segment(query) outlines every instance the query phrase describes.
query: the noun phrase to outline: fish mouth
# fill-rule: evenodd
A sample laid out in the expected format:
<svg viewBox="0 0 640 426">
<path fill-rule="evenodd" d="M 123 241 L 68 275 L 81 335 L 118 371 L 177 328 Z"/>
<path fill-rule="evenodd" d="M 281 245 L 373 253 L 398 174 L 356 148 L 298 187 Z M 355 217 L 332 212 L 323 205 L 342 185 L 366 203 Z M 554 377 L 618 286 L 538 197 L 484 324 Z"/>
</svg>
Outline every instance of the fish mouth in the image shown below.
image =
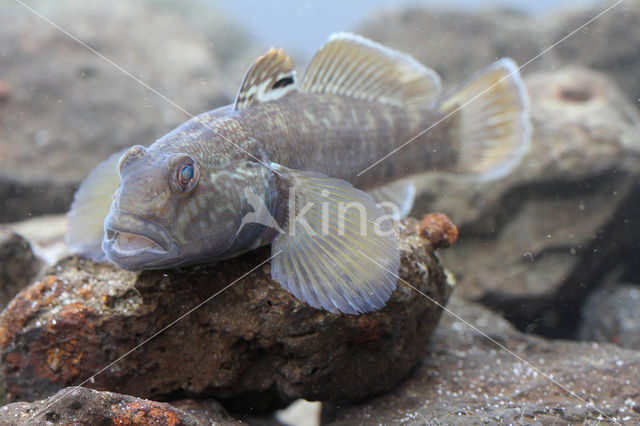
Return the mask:
<svg viewBox="0 0 640 426">
<path fill-rule="evenodd" d="M 109 260 L 122 269 L 133 271 L 168 267 L 175 263 L 182 253 L 182 251 L 165 228 L 151 220 L 139 215 L 116 210 L 110 212 L 105 221 L 104 229 L 105 231 L 102 243 L 102 249 Z"/>
</svg>

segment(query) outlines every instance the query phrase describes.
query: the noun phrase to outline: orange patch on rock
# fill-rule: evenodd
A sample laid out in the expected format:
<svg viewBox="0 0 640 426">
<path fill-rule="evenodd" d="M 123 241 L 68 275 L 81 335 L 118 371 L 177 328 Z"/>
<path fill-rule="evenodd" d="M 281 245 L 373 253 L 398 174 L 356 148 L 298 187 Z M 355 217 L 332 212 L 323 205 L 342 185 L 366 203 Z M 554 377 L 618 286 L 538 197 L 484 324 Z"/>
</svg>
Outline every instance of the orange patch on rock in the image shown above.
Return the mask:
<svg viewBox="0 0 640 426">
<path fill-rule="evenodd" d="M 455 243 L 458 237 L 458 229 L 446 215 L 442 213 L 431 213 L 423 216 L 423 217 L 419 224 L 419 235 L 429 241 L 430 245 L 434 248 L 444 248 L 449 247 Z"/>
<path fill-rule="evenodd" d="M 5 348 L 7 344 L 11 341 L 14 335 L 20 333 L 23 328 L 35 317 L 39 310 L 54 302 L 61 292 L 63 283 L 54 276 L 48 275 L 36 284 L 28 287 L 18 293 L 5 309 L 2 318 L 0 326 L 0 348 Z"/>
<path fill-rule="evenodd" d="M 119 425 L 125 425 L 156 424 L 174 426 L 183 424 L 176 414 L 161 403 L 156 403 L 152 401 L 147 402 L 132 402 L 121 404 L 115 404 L 111 406 L 111 412 L 115 415 L 112 419 L 112 424 Z"/>
<path fill-rule="evenodd" d="M 78 367 L 82 358 L 82 351 L 78 346 L 78 342 L 75 338 L 59 345 L 53 346 L 47 350 L 46 355 L 47 365 L 52 372 L 57 373 L 62 368 L 63 375 L 74 377 L 78 375 L 79 371 Z"/>
</svg>

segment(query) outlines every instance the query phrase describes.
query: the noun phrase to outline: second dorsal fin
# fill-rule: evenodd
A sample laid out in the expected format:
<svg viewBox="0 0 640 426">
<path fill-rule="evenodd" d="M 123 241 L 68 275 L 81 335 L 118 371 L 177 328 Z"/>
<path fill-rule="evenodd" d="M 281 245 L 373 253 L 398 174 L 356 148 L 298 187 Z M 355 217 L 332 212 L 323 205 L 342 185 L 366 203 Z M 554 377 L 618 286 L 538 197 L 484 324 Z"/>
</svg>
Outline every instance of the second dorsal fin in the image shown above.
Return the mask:
<svg viewBox="0 0 640 426">
<path fill-rule="evenodd" d="M 415 106 L 426 107 L 434 104 L 438 99 L 441 89 L 440 79 L 436 72 L 424 66 L 409 56 L 398 52 L 359 36 L 348 33 L 338 33 L 331 36 L 328 41 L 314 56 L 301 82 L 299 91 L 309 93 L 327 93 L 347 96 L 399 106 Z"/>
<path fill-rule="evenodd" d="M 295 71 L 289 56 L 284 53 L 282 49 L 275 49 L 271 48 L 267 53 L 256 60 L 248 70 L 242 82 L 234 103 L 234 109 L 239 110 L 254 104 L 279 98 L 295 88 Z"/>
</svg>

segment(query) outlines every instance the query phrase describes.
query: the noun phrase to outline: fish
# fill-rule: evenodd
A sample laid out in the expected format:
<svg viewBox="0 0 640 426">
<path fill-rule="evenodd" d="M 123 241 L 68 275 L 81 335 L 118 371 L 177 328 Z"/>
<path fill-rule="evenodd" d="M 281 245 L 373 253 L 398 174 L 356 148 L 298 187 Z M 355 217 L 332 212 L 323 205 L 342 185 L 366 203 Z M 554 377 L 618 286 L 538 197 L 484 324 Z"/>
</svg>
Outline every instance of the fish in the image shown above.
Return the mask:
<svg viewBox="0 0 640 426">
<path fill-rule="evenodd" d="M 427 171 L 458 173 L 482 180 L 496 180 L 510 174 L 530 148 L 529 100 L 517 65 L 508 57 L 499 60 L 444 94 L 439 75 L 409 56 L 352 33 L 334 33 L 313 57 L 302 78 L 298 80 L 292 61 L 282 49 L 271 48 L 248 68 L 233 104 L 197 115 L 148 146 L 134 145 L 99 164 L 80 185 L 68 214 L 67 245 L 73 253 L 133 271 L 181 267 L 201 263 L 215 263 L 271 244 L 271 277 L 296 298 L 316 308 L 331 312 L 355 315 L 383 308 L 395 289 L 400 264 L 398 239 L 394 231 L 395 221 L 410 212 L 416 192 L 411 177 Z"/>
</svg>

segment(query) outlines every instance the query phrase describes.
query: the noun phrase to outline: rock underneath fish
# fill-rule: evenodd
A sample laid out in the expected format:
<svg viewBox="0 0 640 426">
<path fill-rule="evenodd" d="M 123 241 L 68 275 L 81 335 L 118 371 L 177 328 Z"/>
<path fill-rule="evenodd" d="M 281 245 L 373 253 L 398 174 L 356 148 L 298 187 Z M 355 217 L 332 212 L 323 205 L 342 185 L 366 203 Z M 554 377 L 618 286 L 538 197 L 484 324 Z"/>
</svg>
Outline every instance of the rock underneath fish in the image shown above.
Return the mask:
<svg viewBox="0 0 640 426">
<path fill-rule="evenodd" d="M 190 394 L 194 398 L 224 398 L 240 411 L 254 411 L 261 407 L 273 407 L 296 398 L 315 400 L 358 400 L 391 390 L 412 371 L 424 356 L 425 346 L 442 313 L 454 286 L 437 259 L 432 247 L 441 241 L 423 236 L 415 219 L 405 218 L 397 223 L 401 264 L 399 272 L 402 281 L 383 309 L 358 316 L 334 314 L 314 308 L 296 299 L 271 278 L 268 247 L 226 261 L 219 266 L 201 265 L 181 270 L 157 270 L 134 273 L 110 265 L 70 256 L 48 270 L 43 279 L 20 292 L 0 316 L 0 384 L 10 401 L 41 399 L 64 387 L 81 384 L 96 389 L 114 389 L 121 393 L 164 400 Z"/>
</svg>

